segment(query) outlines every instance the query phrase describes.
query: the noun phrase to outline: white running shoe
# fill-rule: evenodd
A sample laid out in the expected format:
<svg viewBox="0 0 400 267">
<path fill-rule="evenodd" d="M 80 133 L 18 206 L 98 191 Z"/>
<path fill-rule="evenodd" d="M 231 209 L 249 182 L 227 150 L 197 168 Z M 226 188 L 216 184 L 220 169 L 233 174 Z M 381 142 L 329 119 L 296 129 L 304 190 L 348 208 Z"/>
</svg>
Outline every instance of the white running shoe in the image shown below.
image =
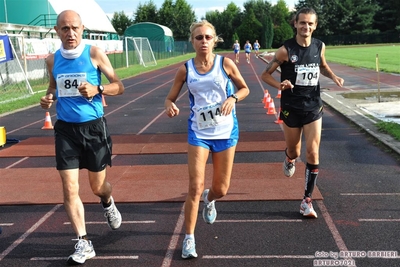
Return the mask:
<svg viewBox="0 0 400 267">
<path fill-rule="evenodd" d="M 109 226 L 112 230 L 115 230 L 119 228 L 122 222 L 122 217 L 120 213 L 115 205 L 112 195 L 111 198 L 111 204 L 109 207 L 105 208 L 103 206 L 104 210 L 104 215 L 107 219 L 107 222 Z"/>
<path fill-rule="evenodd" d="M 67 260 L 68 264 L 81 264 L 85 263 L 86 260 L 95 257 L 95 253 L 94 248 L 91 241 L 89 240 L 82 239 L 78 239 L 78 241 L 75 246 L 75 252 L 69 256 Z"/>
<path fill-rule="evenodd" d="M 295 171 L 295 160 L 293 160 L 289 161 L 287 157 L 286 157 L 283 164 L 283 169 L 284 175 L 288 177 L 292 177 Z"/>
<path fill-rule="evenodd" d="M 313 208 L 312 201 L 312 199 L 308 197 L 307 197 L 301 202 L 300 209 L 300 213 L 304 215 L 302 216 L 308 217 L 317 218 L 317 214 Z"/>
<path fill-rule="evenodd" d="M 197 255 L 195 247 L 195 242 L 193 239 L 189 238 L 185 238 L 183 242 L 182 255 L 180 256 L 184 259 L 195 258 L 197 258 L 198 255 Z"/>
<path fill-rule="evenodd" d="M 204 221 L 209 224 L 213 224 L 215 221 L 217 216 L 217 212 L 215 208 L 215 199 L 207 204 L 204 203 L 203 211 L 202 213 Z M 208 196 L 209 189 L 207 189 L 205 190 L 204 191 L 202 195 L 203 199 L 203 202 Z"/>
</svg>

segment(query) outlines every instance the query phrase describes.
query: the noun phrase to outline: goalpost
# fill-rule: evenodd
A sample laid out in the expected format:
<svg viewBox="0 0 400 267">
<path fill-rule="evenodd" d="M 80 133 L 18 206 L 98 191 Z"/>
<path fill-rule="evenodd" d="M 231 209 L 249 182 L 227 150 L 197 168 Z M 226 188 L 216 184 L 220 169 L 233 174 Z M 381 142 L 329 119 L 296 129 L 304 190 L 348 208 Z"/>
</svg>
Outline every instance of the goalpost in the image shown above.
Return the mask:
<svg viewBox="0 0 400 267">
<path fill-rule="evenodd" d="M 0 63 L 0 104 L 6 103 L 31 96 L 33 92 L 32 88 L 27 78 L 25 70 L 21 64 L 20 59 L 23 60 L 23 51 L 16 51 L 15 46 L 19 38 L 23 38 L 23 36 L 19 34 L 9 34 L 5 33 L 0 33 L 0 35 L 9 40 L 12 56 L 11 60 L 5 61 Z M 4 45 L 6 44 L 1 43 L 1 47 L 0 52 L 4 53 L 5 49 Z"/>
<path fill-rule="evenodd" d="M 130 56 L 133 57 L 133 53 L 136 56 L 137 62 L 145 67 L 150 66 L 156 66 L 157 64 L 155 57 L 150 44 L 148 38 L 140 37 L 125 37 L 125 41 L 126 63 L 126 67 L 129 67 L 129 62 Z"/>
</svg>

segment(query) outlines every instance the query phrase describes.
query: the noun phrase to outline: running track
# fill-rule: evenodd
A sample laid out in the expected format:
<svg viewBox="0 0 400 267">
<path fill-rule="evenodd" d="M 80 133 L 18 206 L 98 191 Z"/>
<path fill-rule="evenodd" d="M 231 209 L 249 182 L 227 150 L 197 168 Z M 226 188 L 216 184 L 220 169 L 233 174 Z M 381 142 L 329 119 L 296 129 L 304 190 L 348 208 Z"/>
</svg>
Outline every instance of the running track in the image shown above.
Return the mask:
<svg viewBox="0 0 400 267">
<path fill-rule="evenodd" d="M 374 144 L 374 140 L 343 117 L 327 107 L 324 117 L 321 151 L 321 170 L 314 198 L 314 206 L 320 217 L 315 220 L 305 219 L 297 212 L 302 195 L 304 163 L 298 162 L 295 178 L 283 177 L 281 168 L 284 146 L 280 125 L 275 123 L 276 115 L 268 115 L 261 101 L 266 88 L 274 98 L 276 91 L 266 86 L 259 78 L 265 63 L 252 57 L 252 64 L 246 64 L 243 53 L 239 67 L 251 90 L 249 97 L 237 105 L 241 134 L 236 156 L 231 188 L 227 196 L 217 203 L 218 217 L 214 225 L 206 225 L 199 216 L 196 232 L 198 259 L 188 261 L 180 258 L 183 235 L 183 200 L 186 193 L 187 177 L 185 134 L 187 125 L 188 107 L 187 94 L 184 89 L 177 103 L 181 110 L 180 116 L 170 119 L 164 113 L 163 103 L 179 64 L 124 80 L 126 90 L 123 96 L 106 98 L 105 112 L 114 142 L 113 167 L 109 169 L 108 176 L 114 187 L 114 196 L 125 221 L 119 230 L 111 232 L 105 224 L 98 201 L 91 194 L 82 171 L 81 194 L 85 203 L 89 234 L 94 244 L 97 256 L 84 265 L 90 266 L 317 266 L 327 260 L 337 266 L 345 266 L 343 260 L 358 266 L 399 266 L 400 262 L 396 254 L 400 246 L 398 228 L 400 219 L 399 202 L 399 164 L 395 157 L 382 148 Z M 52 131 L 41 130 L 45 112 L 38 106 L 0 118 L 1 124 L 7 127 L 7 137 L 22 140 L 19 144 L 6 146 L 0 150 L 0 225 L 3 229 L 0 239 L 0 266 L 65 266 L 65 258 L 73 252 L 74 236 L 63 209 L 60 182 L 54 167 Z M 330 64 L 335 73 L 346 80 L 344 88 L 340 89 L 327 79 L 321 79 L 324 90 L 350 90 L 375 89 L 374 72 Z M 397 88 L 399 76 L 381 74 L 381 90 Z M 275 98 L 275 106 L 279 110 L 279 101 Z M 211 182 L 208 171 L 206 186 Z M 53 123 L 55 111 L 51 109 Z"/>
</svg>

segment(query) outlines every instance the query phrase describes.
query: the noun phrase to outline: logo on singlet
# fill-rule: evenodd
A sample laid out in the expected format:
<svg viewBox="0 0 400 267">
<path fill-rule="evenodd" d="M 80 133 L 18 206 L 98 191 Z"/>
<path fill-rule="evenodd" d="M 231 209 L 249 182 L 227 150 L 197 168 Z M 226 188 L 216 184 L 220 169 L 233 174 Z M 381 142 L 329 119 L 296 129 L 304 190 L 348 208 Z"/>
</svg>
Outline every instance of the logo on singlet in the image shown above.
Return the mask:
<svg viewBox="0 0 400 267">
<path fill-rule="evenodd" d="M 292 63 L 294 63 L 298 61 L 298 56 L 296 55 L 292 55 L 290 59 Z"/>
<path fill-rule="evenodd" d="M 216 86 L 221 86 L 222 82 L 222 81 L 223 80 L 218 77 L 217 76 L 214 80 L 214 84 L 218 85 Z"/>
<path fill-rule="evenodd" d="M 192 79 L 188 82 L 191 83 L 197 82 L 200 80 L 196 78 Z"/>
</svg>

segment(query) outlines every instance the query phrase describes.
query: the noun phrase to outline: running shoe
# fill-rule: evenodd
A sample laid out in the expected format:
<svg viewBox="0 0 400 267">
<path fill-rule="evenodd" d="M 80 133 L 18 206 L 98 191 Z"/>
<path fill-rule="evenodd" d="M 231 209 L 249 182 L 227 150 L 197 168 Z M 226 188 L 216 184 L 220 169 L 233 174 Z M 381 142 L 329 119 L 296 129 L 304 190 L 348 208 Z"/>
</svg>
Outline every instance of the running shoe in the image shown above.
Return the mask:
<svg viewBox="0 0 400 267">
<path fill-rule="evenodd" d="M 215 221 L 217 216 L 217 212 L 215 208 L 215 199 L 207 204 L 204 204 L 203 211 L 202 213 L 204 221 L 209 224 L 213 224 Z M 202 195 L 203 199 L 203 201 L 206 200 L 208 195 L 209 189 L 204 190 L 204 191 Z"/>
<path fill-rule="evenodd" d="M 194 239 L 190 238 L 185 238 L 183 242 L 182 255 L 180 256 L 184 259 L 197 258 L 198 255 L 197 255 L 195 247 L 195 243 Z"/>
<path fill-rule="evenodd" d="M 308 217 L 317 218 L 317 215 L 314 209 L 313 210 L 312 199 L 308 197 L 304 199 L 303 200 L 300 206 L 300 213 L 304 215 L 302 216 Z"/>
<path fill-rule="evenodd" d="M 111 198 L 111 204 L 109 207 L 105 208 L 104 209 L 104 216 L 106 217 L 109 227 L 113 230 L 115 230 L 119 228 L 122 222 L 122 217 L 115 204 L 112 195 Z"/>
<path fill-rule="evenodd" d="M 283 169 L 284 175 L 288 177 L 292 177 L 295 171 L 295 160 L 289 160 L 287 157 L 284 161 L 283 165 Z"/>
<path fill-rule="evenodd" d="M 67 263 L 72 265 L 77 264 L 81 264 L 85 263 L 86 260 L 95 257 L 95 253 L 94 248 L 91 241 L 89 240 L 82 239 L 78 239 L 78 241 L 75 246 L 75 252 L 68 257 Z"/>
</svg>

